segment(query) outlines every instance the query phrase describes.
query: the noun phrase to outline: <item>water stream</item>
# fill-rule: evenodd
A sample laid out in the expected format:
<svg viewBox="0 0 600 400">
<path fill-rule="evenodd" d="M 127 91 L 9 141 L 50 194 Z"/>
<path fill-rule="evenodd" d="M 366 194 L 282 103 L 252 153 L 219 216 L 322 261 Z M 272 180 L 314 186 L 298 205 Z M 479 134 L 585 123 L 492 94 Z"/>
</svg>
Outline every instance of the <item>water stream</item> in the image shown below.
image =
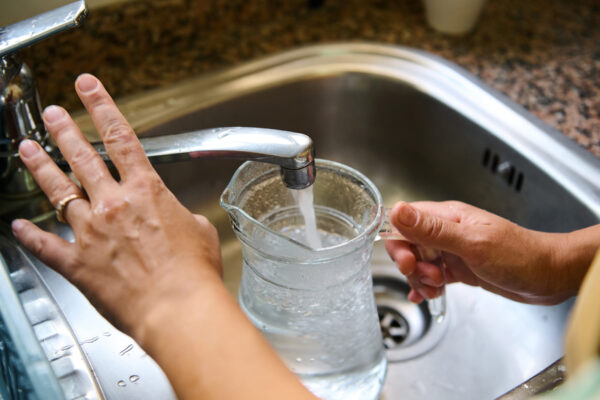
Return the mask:
<svg viewBox="0 0 600 400">
<path fill-rule="evenodd" d="M 314 199 L 313 192 L 313 186 L 311 185 L 306 188 L 298 190 L 291 190 L 293 196 L 305 221 L 305 230 L 306 240 L 309 246 L 314 249 L 319 249 L 323 247 L 321 241 L 317 228 L 315 212 L 313 204 Z"/>
</svg>

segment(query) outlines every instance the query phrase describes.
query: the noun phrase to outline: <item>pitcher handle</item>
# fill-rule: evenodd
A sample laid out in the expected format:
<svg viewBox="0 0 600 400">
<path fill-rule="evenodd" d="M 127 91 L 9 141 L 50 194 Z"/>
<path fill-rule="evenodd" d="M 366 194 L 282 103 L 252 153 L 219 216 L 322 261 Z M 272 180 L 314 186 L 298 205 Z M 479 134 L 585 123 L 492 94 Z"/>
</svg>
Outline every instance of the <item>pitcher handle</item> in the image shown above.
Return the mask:
<svg viewBox="0 0 600 400">
<path fill-rule="evenodd" d="M 415 245 L 417 260 L 428 262 L 437 266 L 442 273 L 443 278 L 445 283 L 445 270 L 443 266 L 443 261 L 439 250 L 419 245 Z M 376 240 L 402 240 L 407 241 L 406 237 L 396 230 L 394 228 L 390 221 L 390 215 L 391 209 L 385 207 L 384 212 L 384 220 L 382 225 L 376 238 Z M 428 299 L 428 308 L 434 319 L 438 323 L 443 320 L 446 314 L 446 301 L 445 284 L 441 290 L 441 295 L 433 299 Z"/>
</svg>

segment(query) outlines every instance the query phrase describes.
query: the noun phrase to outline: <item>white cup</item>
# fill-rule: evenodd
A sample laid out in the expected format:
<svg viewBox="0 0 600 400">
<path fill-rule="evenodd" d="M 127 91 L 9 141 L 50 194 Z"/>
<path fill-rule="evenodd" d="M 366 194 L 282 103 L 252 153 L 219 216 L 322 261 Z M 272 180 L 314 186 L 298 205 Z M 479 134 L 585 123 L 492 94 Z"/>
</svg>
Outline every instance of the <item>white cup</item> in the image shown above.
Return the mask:
<svg viewBox="0 0 600 400">
<path fill-rule="evenodd" d="M 423 0 L 425 8 L 426 18 L 429 25 L 438 31 L 445 33 L 458 35 L 467 33 L 474 28 L 478 20 L 486 0 Z"/>
</svg>

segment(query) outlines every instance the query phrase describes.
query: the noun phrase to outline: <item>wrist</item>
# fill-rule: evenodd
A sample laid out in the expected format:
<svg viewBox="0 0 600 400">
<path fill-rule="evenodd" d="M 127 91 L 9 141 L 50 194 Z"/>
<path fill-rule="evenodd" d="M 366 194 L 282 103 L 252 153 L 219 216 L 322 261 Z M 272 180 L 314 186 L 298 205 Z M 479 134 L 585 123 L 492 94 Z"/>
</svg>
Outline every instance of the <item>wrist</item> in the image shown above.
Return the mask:
<svg viewBox="0 0 600 400">
<path fill-rule="evenodd" d="M 181 320 L 191 310 L 198 311 L 198 307 L 213 303 L 228 295 L 221 278 L 215 271 L 201 271 L 192 278 L 176 274 L 165 279 L 159 279 L 152 289 L 148 288 L 145 296 L 138 301 L 137 307 L 133 307 L 138 317 L 129 319 L 133 322 L 126 330 L 138 343 L 142 348 L 151 347 L 158 333 L 165 331 L 165 327 Z"/>
<path fill-rule="evenodd" d="M 576 295 L 591 263 L 595 253 L 600 245 L 600 226 L 596 226 L 567 233 L 555 234 L 547 234 L 551 236 L 550 247 L 552 255 L 552 266 L 557 276 L 557 281 L 561 282 L 558 289 L 562 289 L 563 299 Z"/>
</svg>

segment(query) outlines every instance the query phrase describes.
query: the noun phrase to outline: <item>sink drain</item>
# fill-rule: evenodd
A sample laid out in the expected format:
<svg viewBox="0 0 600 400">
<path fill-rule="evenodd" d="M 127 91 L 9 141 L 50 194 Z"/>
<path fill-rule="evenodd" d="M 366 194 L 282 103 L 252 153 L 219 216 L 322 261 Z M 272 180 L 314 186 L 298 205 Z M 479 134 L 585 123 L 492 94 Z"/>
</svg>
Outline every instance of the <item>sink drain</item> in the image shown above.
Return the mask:
<svg viewBox="0 0 600 400">
<path fill-rule="evenodd" d="M 374 273 L 373 278 L 374 291 L 378 312 L 383 341 L 389 361 L 401 361 L 417 357 L 431 350 L 441 339 L 446 330 L 448 322 L 448 316 L 438 322 L 432 316 L 426 302 L 415 304 L 408 300 L 409 286 L 400 274 L 391 270 L 388 274 Z"/>
<path fill-rule="evenodd" d="M 384 306 L 379 306 L 378 311 L 379 319 L 384 345 L 386 349 L 392 349 L 402 344 L 407 337 L 409 332 L 409 326 L 406 320 L 398 312 L 391 308 Z"/>
</svg>

